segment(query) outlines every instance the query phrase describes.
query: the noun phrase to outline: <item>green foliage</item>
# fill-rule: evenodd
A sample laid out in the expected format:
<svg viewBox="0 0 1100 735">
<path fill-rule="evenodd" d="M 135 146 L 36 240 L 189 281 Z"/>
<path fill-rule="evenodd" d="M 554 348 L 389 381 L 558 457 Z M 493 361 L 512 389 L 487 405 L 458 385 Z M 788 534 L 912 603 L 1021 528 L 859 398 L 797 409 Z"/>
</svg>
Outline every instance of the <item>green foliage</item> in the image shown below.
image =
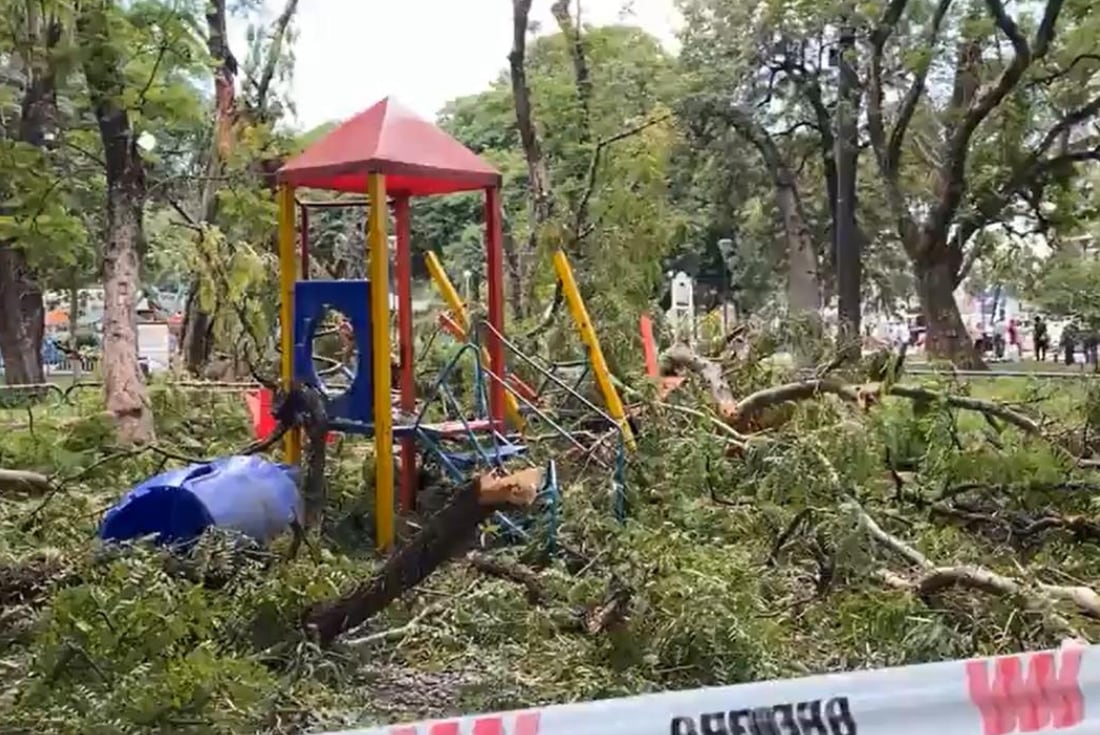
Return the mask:
<svg viewBox="0 0 1100 735">
<path fill-rule="evenodd" d="M 673 249 L 682 216 L 665 194 L 678 132 L 672 121 L 647 124 L 667 119 L 676 84 L 673 62 L 654 39 L 634 27 L 587 28 L 583 43 L 594 92 L 587 118 L 580 107 L 568 43 L 560 34 L 537 38 L 529 44 L 527 70 L 533 112 L 555 202 L 553 219 L 536 235 L 536 253 L 524 253 L 530 231 L 527 170 L 516 126 L 509 78 L 502 76 L 485 92 L 451 101 L 441 113 L 441 124 L 460 140 L 496 165 L 503 173 L 506 236 L 533 266 L 524 285 L 530 316 L 537 316 L 553 289 L 554 277 L 548 258 L 556 248 L 566 248 L 590 308 L 604 329 L 617 331 L 636 320 L 638 311 L 650 302 L 661 279 L 663 259 Z M 476 196 L 438 198 L 413 204 L 413 244 L 417 252 L 432 248 L 444 254 L 453 277 L 468 269 L 477 276 L 483 272 L 484 257 L 480 250 L 481 201 Z M 583 237 L 573 231 L 582 206 L 586 211 Z M 640 130 L 612 143 L 599 144 L 635 128 Z M 589 175 L 598 146 L 601 153 L 593 179 Z M 600 287 L 615 282 L 614 290 Z"/>
<path fill-rule="evenodd" d="M 1066 255 L 1054 258 L 1046 265 L 1033 292 L 1033 297 L 1048 313 L 1073 319 L 1088 330 L 1100 330 L 1100 262 L 1091 257 L 1078 257 Z"/>
</svg>

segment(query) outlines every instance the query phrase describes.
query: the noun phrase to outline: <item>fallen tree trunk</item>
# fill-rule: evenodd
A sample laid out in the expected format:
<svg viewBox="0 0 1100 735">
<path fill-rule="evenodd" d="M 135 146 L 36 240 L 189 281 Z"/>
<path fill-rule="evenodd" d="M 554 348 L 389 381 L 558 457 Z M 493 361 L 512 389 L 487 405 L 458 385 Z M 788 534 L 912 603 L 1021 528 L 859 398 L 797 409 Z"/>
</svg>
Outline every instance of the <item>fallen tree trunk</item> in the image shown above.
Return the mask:
<svg viewBox="0 0 1100 735">
<path fill-rule="evenodd" d="M 461 551 L 480 524 L 489 518 L 492 513 L 507 507 L 530 507 L 542 482 L 542 469 L 531 468 L 503 477 L 485 475 L 459 489 L 451 501 L 430 519 L 422 530 L 388 560 L 372 579 L 338 599 L 317 605 L 305 612 L 304 625 L 322 645 L 328 645 L 339 635 L 358 626 L 380 612 L 405 592 L 414 587 Z"/>
<path fill-rule="evenodd" d="M 767 388 L 753 393 L 741 400 L 737 407 L 733 422 L 735 428 L 747 426 L 764 410 L 782 403 L 805 400 L 825 394 L 832 394 L 866 408 L 876 403 L 883 394 L 917 401 L 942 402 L 952 407 L 977 412 L 1000 419 L 1031 435 L 1047 438 L 1040 423 L 1033 418 L 1008 406 L 968 396 L 957 396 L 916 386 L 897 384 L 887 386 L 877 383 L 853 385 L 830 379 L 821 379 L 796 382 Z"/>
</svg>

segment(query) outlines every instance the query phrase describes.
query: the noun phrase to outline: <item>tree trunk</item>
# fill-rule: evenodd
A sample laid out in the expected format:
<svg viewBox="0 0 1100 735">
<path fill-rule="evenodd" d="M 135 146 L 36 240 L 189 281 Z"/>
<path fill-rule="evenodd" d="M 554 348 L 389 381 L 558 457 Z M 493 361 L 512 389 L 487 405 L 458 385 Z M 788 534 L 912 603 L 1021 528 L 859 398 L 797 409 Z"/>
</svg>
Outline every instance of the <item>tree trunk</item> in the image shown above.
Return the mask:
<svg viewBox="0 0 1100 735">
<path fill-rule="evenodd" d="M 249 88 L 251 96 L 242 95 L 243 103 L 237 99 L 235 81 L 240 68 L 230 46 L 228 37 L 226 0 L 211 0 L 206 3 L 207 41 L 208 52 L 216 64 L 212 71 L 215 94 L 215 109 L 212 129 L 212 142 L 199 209 L 201 223 L 214 224 L 218 217 L 217 194 L 221 177 L 225 174 L 225 163 L 234 146 L 236 131 L 240 123 L 265 123 L 272 117 L 272 86 L 291 22 L 295 16 L 300 0 L 286 0 L 283 10 L 275 20 L 269 35 L 269 46 L 256 82 Z M 215 316 L 203 310 L 196 296 L 200 286 L 198 279 L 192 279 L 185 311 L 180 348 L 187 370 L 196 375 L 202 375 L 214 348 L 212 325 Z M 255 167 L 264 184 L 274 191 L 274 177 L 268 175 L 262 160 Z"/>
<path fill-rule="evenodd" d="M 139 362 L 135 305 L 140 284 L 139 251 L 143 236 L 143 211 L 146 190 L 143 165 L 127 111 L 121 104 L 125 90 L 121 56 L 110 35 L 110 26 L 107 16 L 112 9 L 109 3 L 100 0 L 84 7 L 78 21 L 83 37 L 90 39 L 84 69 L 102 141 L 106 165 L 107 195 L 106 240 L 103 251 L 104 308 L 103 325 L 102 369 L 107 409 L 115 418 L 119 441 L 125 445 L 151 442 L 154 438 L 153 419 Z"/>
<path fill-rule="evenodd" d="M 211 316 L 198 304 L 199 283 L 193 279 L 189 285 L 180 348 L 186 370 L 195 375 L 201 374 L 209 359 L 212 350 L 211 327 Z"/>
<path fill-rule="evenodd" d="M 789 311 L 793 314 L 816 314 L 821 305 L 817 274 L 817 260 L 812 237 L 802 211 L 801 203 L 793 182 L 783 183 L 785 177 L 777 176 L 776 185 L 777 203 L 787 241 L 788 271 L 787 293 Z"/>
<path fill-rule="evenodd" d="M 506 267 L 506 274 L 509 283 L 508 296 L 509 305 L 512 312 L 512 318 L 518 323 L 526 317 L 526 313 L 523 290 L 524 286 L 520 256 L 515 238 L 506 224 L 503 240 L 503 249 Z"/>
<path fill-rule="evenodd" d="M 752 144 L 760 154 L 773 178 L 777 206 L 787 247 L 788 265 L 788 309 L 793 314 L 817 314 L 820 307 L 820 292 L 816 248 L 805 214 L 795 174 L 782 156 L 770 134 L 745 110 L 731 106 L 719 113 L 739 135 Z"/>
<path fill-rule="evenodd" d="M 949 258 L 938 256 L 934 249 L 927 256 L 913 260 L 917 278 L 917 291 L 926 327 L 926 352 L 931 357 L 949 360 L 958 367 L 964 368 L 985 367 L 966 328 L 954 297 L 954 270 Z"/>
<path fill-rule="evenodd" d="M 42 360 L 45 312 L 42 290 L 24 252 L 13 241 L 0 242 L 0 355 L 3 359 L 6 384 L 42 383 L 45 379 Z M 56 72 L 52 53 L 60 41 L 63 29 L 58 17 L 37 14 L 35 5 L 28 5 L 24 28 L 18 32 L 31 47 L 23 49 L 22 63 L 28 79 L 20 102 L 19 141 L 44 149 L 48 142 L 48 135 L 56 126 L 57 107 L 56 92 Z"/>
<path fill-rule="evenodd" d="M 42 359 L 45 313 L 42 293 L 28 265 L 24 253 L 11 243 L 0 243 L 0 355 L 3 359 L 5 381 L 8 385 L 41 383 L 45 381 Z"/>
<path fill-rule="evenodd" d="M 841 33 L 840 46 L 838 103 L 836 109 L 836 196 L 833 232 L 834 236 L 835 268 L 838 302 L 838 348 L 842 354 L 857 360 L 861 354 L 862 263 L 861 241 L 856 232 L 855 200 L 858 157 L 858 113 L 859 99 L 855 52 L 855 32 L 846 21 Z"/>
<path fill-rule="evenodd" d="M 116 419 L 120 441 L 125 445 L 152 441 L 154 435 L 152 416 L 139 363 L 135 304 L 139 286 L 138 246 L 142 236 L 143 187 L 136 186 L 131 174 L 125 181 L 109 183 L 107 213 L 107 238 L 103 254 L 104 300 L 102 369 L 108 410 Z M 140 167 L 140 161 L 133 164 Z"/>
</svg>

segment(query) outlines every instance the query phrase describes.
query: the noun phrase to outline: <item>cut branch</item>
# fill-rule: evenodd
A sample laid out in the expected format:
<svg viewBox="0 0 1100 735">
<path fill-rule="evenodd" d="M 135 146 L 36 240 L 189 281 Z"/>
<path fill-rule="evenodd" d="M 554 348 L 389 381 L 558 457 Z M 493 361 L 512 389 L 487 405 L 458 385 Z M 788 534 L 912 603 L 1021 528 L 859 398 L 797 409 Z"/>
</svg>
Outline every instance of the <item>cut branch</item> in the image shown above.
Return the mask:
<svg viewBox="0 0 1100 735">
<path fill-rule="evenodd" d="M 549 600 L 549 595 L 537 574 L 531 569 L 520 564 L 491 556 L 482 552 L 472 551 L 466 555 L 466 560 L 472 567 L 485 574 L 521 585 L 525 589 L 528 602 L 535 605 L 541 604 Z"/>
<path fill-rule="evenodd" d="M 767 388 L 749 395 L 737 403 L 733 422 L 735 427 L 742 428 L 751 424 L 752 420 L 766 409 L 782 403 L 811 399 L 826 394 L 831 394 L 858 405 L 865 409 L 877 403 L 882 394 L 920 401 L 942 402 L 952 407 L 977 412 L 1000 419 L 1031 435 L 1050 440 L 1037 420 L 1006 405 L 967 396 L 957 396 L 920 387 L 901 384 L 886 386 L 877 383 L 855 386 L 831 379 L 818 379 L 780 385 Z"/>
<path fill-rule="evenodd" d="M 677 344 L 661 355 L 661 361 L 666 369 L 673 372 L 684 369 L 691 371 L 703 379 L 708 385 L 712 396 L 722 417 L 727 420 L 733 419 L 738 414 L 738 405 L 731 388 L 724 375 L 721 365 L 698 355 L 687 346 L 682 344 Z"/>
<path fill-rule="evenodd" d="M 978 566 L 966 565 L 939 567 L 910 545 L 885 531 L 855 500 L 850 498 L 847 505 L 854 510 L 862 527 L 875 542 L 918 567 L 922 573 L 912 579 L 887 569 L 878 570 L 874 575 L 879 581 L 896 588 L 910 591 L 923 598 L 959 586 L 999 596 L 1019 599 L 1026 608 L 1044 613 L 1049 623 L 1057 629 L 1075 636 L 1079 634 L 1066 618 L 1052 610 L 1055 600 L 1065 600 L 1073 602 L 1081 612 L 1092 617 L 1100 617 L 1100 597 L 1089 588 L 1040 584 L 1031 585 Z"/>
<path fill-rule="evenodd" d="M 322 645 L 328 645 L 339 635 L 358 626 L 375 615 L 404 593 L 424 580 L 434 571 L 447 562 L 467 544 L 478 526 L 499 509 L 510 506 L 527 507 L 532 503 L 542 480 L 542 470 L 532 468 L 504 477 L 485 475 L 461 488 L 447 505 L 430 519 L 421 531 L 385 562 L 371 580 L 338 599 L 318 605 L 305 612 L 304 626 L 314 633 Z"/>
</svg>

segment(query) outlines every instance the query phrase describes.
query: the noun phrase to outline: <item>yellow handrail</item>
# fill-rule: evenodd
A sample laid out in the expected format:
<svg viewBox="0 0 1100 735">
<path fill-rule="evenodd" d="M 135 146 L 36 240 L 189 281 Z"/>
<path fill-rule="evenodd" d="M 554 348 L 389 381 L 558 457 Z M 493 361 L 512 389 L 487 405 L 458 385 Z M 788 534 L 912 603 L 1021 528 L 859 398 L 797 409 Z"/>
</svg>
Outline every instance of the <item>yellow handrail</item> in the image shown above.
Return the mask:
<svg viewBox="0 0 1100 735">
<path fill-rule="evenodd" d="M 455 322 L 461 333 L 461 338 L 466 339 L 469 333 L 470 325 L 469 317 L 464 304 L 456 289 L 450 280 L 434 252 L 428 251 L 425 257 L 430 276 L 451 312 Z M 520 411 L 518 401 L 508 389 L 504 391 L 506 417 L 516 430 L 522 432 L 526 426 L 526 422 Z M 487 349 L 482 345 L 481 352 L 481 359 L 486 366 L 490 366 L 490 357 Z"/>
<path fill-rule="evenodd" d="M 636 447 L 634 436 L 625 415 L 625 410 L 617 390 L 612 382 L 610 372 L 584 302 L 576 283 L 569 263 L 564 252 L 558 249 L 553 256 L 554 268 L 561 283 L 566 301 L 581 336 L 582 341 L 588 349 L 590 363 L 596 379 L 597 385 L 604 398 L 608 413 L 618 422 L 625 444 L 633 451 Z"/>
</svg>

